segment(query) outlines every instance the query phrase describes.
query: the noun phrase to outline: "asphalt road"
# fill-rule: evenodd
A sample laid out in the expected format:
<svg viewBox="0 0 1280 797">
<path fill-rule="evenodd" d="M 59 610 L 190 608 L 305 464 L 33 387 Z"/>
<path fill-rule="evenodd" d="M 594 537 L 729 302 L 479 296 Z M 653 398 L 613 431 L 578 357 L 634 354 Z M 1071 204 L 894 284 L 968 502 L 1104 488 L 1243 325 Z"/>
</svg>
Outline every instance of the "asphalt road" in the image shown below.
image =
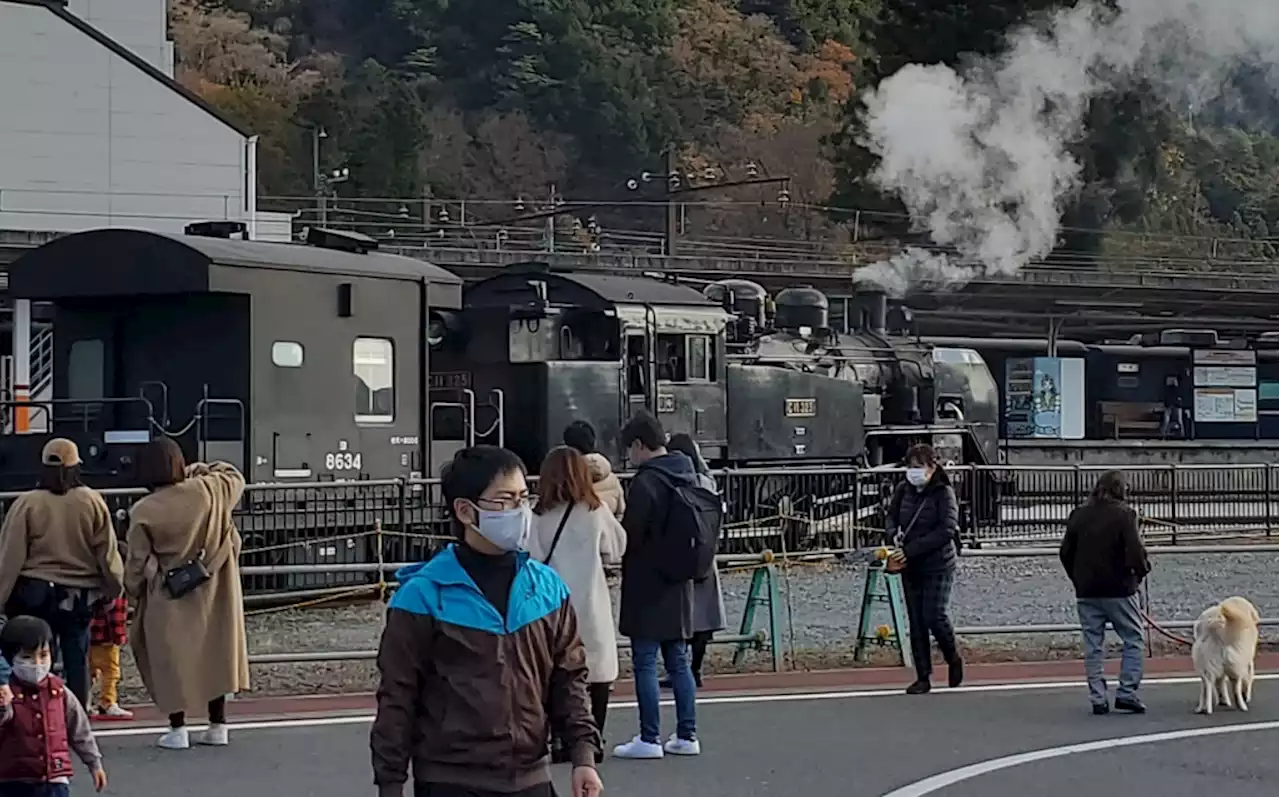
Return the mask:
<svg viewBox="0 0 1280 797">
<path fill-rule="evenodd" d="M 608 797 L 746 797 L 757 795 L 832 797 L 839 795 L 907 797 L 942 794 L 958 797 L 1086 797 L 1147 792 L 1168 797 L 1202 797 L 1207 794 L 1253 797 L 1274 797 L 1280 785 L 1277 758 L 1277 683 L 1270 679 L 1256 684 L 1252 712 L 1220 710 L 1210 719 L 1193 714 L 1196 684 L 1149 684 L 1144 691 L 1150 711 L 1145 715 L 1090 716 L 1082 686 L 1041 689 L 979 688 L 912 697 L 885 691 L 852 696 L 712 697 L 698 708 L 703 755 L 699 758 L 636 762 L 608 760 L 601 769 Z M 351 717 L 327 721 L 337 724 L 233 730 L 231 747 L 172 752 L 155 749 L 153 732 L 101 737 L 111 782 L 107 793 L 135 797 L 258 797 L 351 797 L 374 794 L 370 778 L 367 721 Z M 1261 729 L 1186 738 L 1180 736 L 1121 747 L 1111 741 L 1083 751 L 1050 750 L 1045 757 L 963 777 L 954 770 L 1015 754 L 1088 742 L 1261 723 Z M 623 704 L 612 712 L 607 730 L 612 742 L 634 733 L 635 711 Z M 81 774 L 71 790 L 78 797 L 92 794 L 92 785 Z M 556 772 L 562 795 L 567 793 L 567 771 Z M 664 733 L 672 730 L 673 718 L 667 715 Z M 135 733 L 133 729 L 114 729 L 108 734 Z"/>
</svg>

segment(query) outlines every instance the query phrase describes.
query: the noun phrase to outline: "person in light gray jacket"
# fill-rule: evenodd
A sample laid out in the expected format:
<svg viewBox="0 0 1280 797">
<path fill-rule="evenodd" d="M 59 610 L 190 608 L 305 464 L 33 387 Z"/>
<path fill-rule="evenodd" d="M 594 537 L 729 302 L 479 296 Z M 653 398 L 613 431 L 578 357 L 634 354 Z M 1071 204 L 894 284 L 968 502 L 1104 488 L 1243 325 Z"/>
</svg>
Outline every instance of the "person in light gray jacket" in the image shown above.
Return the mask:
<svg viewBox="0 0 1280 797">
<path fill-rule="evenodd" d="M 693 607 L 693 637 L 688 641 L 691 653 L 691 667 L 696 684 L 702 686 L 702 666 L 707 646 L 716 631 L 726 628 L 726 613 L 718 571 L 714 567 L 709 575 L 702 580 L 694 582 Z M 667 447 L 670 452 L 684 454 L 693 462 L 696 478 L 700 485 L 719 495 L 719 489 L 696 443 L 688 434 L 678 433 L 669 438 Z"/>
</svg>

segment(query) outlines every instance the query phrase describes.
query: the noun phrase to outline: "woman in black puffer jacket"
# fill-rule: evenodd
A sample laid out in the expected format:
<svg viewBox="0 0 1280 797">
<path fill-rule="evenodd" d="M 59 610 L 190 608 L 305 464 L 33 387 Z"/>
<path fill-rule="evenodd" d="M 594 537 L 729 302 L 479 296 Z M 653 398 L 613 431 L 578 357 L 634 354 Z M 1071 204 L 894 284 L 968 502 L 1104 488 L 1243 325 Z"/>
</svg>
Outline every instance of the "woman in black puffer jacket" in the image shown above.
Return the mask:
<svg viewBox="0 0 1280 797">
<path fill-rule="evenodd" d="M 930 691 L 932 667 L 930 644 L 931 633 L 948 665 L 948 682 L 951 687 L 959 686 L 963 679 L 963 667 L 948 614 L 949 601 L 957 564 L 959 511 L 957 498 L 945 470 L 939 466 L 933 448 L 920 443 L 907 452 L 907 479 L 895 490 L 886 519 L 887 543 L 900 548 L 905 560 L 902 577 L 910 629 L 910 644 L 917 680 L 907 688 L 907 694 L 923 694 Z"/>
</svg>

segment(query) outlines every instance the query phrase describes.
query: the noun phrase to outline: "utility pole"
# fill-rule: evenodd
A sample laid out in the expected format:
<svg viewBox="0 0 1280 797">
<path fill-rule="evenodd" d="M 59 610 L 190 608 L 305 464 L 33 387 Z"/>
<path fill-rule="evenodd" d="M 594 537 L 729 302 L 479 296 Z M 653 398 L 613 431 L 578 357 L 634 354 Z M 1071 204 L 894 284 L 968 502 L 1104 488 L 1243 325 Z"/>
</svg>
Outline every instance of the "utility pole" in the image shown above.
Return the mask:
<svg viewBox="0 0 1280 797">
<path fill-rule="evenodd" d="M 556 218 L 553 214 L 546 217 L 545 226 L 545 233 L 547 245 L 547 250 L 550 254 L 555 252 L 555 224 Z M 549 191 L 549 208 L 555 211 L 557 197 L 556 190 L 556 186 L 552 184 Z"/>
<path fill-rule="evenodd" d="M 666 159 L 667 178 L 665 187 L 664 255 L 671 256 L 676 254 L 679 225 L 679 207 L 675 199 L 675 193 L 680 184 L 680 174 L 677 147 L 673 142 L 667 146 Z"/>
<path fill-rule="evenodd" d="M 325 193 L 326 189 L 324 178 L 320 168 L 320 140 L 326 138 L 327 134 L 323 127 L 313 125 L 312 130 L 312 148 L 313 188 L 317 205 L 317 212 L 319 223 L 322 228 L 327 226 L 327 205 Z"/>
</svg>

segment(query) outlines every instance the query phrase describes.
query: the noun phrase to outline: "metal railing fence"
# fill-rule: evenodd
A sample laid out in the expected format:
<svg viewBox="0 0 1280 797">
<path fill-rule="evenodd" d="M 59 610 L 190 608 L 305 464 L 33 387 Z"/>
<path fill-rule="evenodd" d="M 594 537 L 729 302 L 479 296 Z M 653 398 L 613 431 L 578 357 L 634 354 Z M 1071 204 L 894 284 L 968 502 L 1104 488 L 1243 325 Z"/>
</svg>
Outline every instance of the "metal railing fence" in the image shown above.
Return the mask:
<svg viewBox="0 0 1280 797">
<path fill-rule="evenodd" d="M 422 561 L 453 536 L 437 479 L 250 484 L 234 515 L 242 536 L 246 594 L 251 596 L 327 594 L 333 591 L 375 586 L 378 563 Z M 747 556 L 767 550 L 786 554 L 859 548 L 880 543 L 887 504 L 902 476 L 901 468 L 784 467 L 725 470 L 716 473 L 727 507 L 722 553 Z M 1275 465 L 1161 465 L 1122 468 L 1148 544 L 1177 544 L 1273 539 L 1280 517 L 1280 469 Z M 1057 542 L 1070 512 L 1085 501 L 1099 475 L 1110 468 L 1101 466 L 999 466 L 957 466 L 946 469 L 961 503 L 961 536 L 967 549 Z M 102 490 L 125 536 L 129 506 L 146 492 L 135 489 Z M 6 510 L 17 493 L 0 493 L 0 511 Z M 619 473 L 625 485 L 631 474 Z"/>
</svg>

